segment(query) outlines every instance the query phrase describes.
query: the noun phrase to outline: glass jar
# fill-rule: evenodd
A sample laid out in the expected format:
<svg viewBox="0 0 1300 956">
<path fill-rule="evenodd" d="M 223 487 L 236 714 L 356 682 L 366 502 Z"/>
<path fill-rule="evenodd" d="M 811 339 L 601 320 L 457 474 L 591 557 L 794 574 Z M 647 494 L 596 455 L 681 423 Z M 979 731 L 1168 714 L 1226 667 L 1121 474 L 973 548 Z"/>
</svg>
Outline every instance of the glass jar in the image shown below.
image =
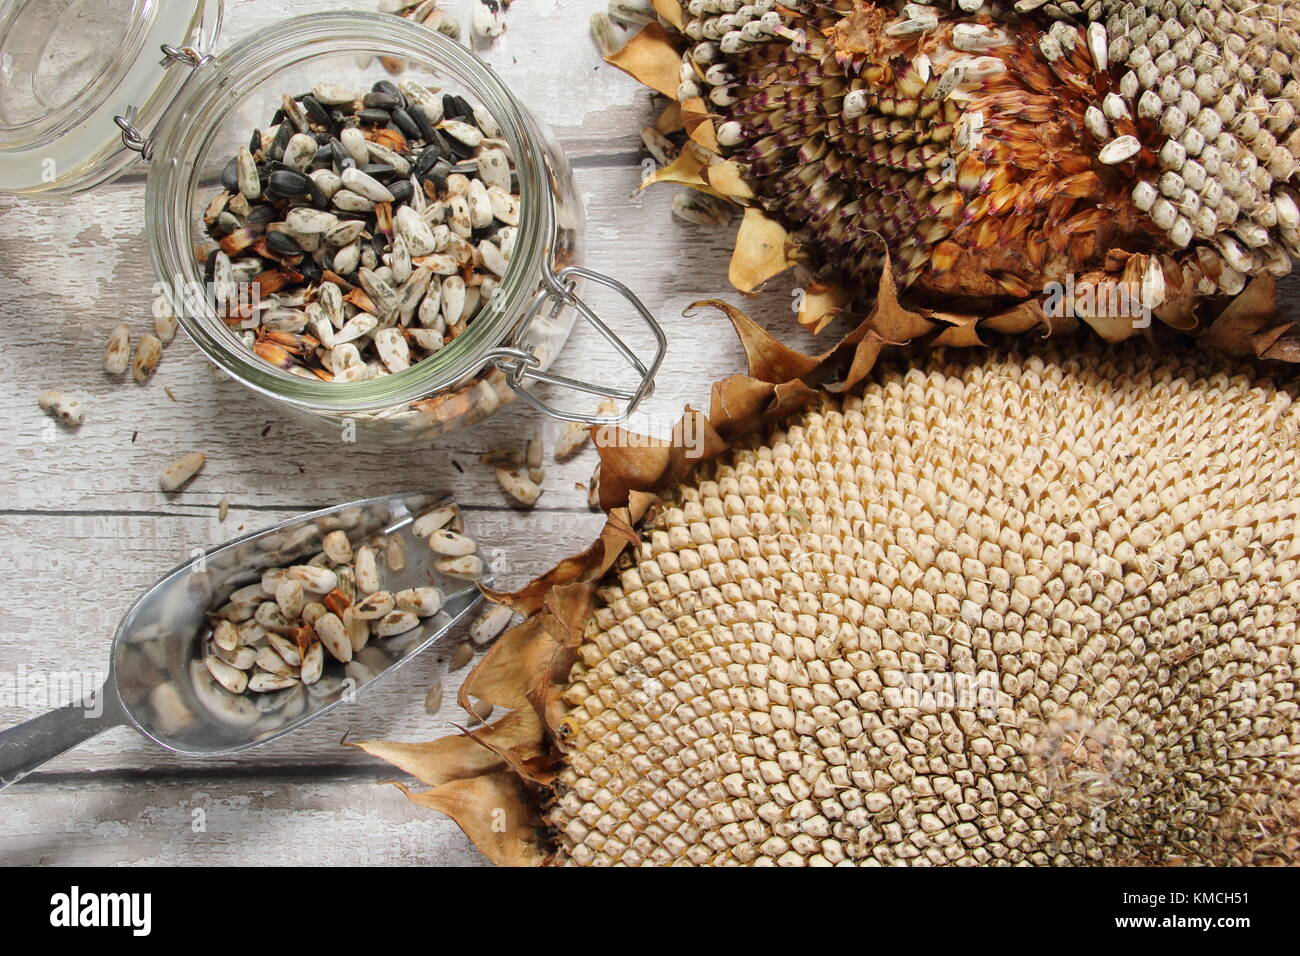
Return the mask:
<svg viewBox="0 0 1300 956">
<path fill-rule="evenodd" d="M 220 0 L 183 3 L 148 0 L 94 0 L 136 26 L 116 33 L 131 66 L 90 63 L 81 90 L 46 116 L 21 124 L 5 93 L 0 98 L 0 190 L 51 195 L 80 191 L 117 175 L 141 155 L 150 162 L 146 194 L 146 233 L 154 267 L 181 326 L 208 358 L 222 370 L 296 419 L 337 439 L 403 443 L 424 440 L 476 423 L 516 397 L 566 421 L 622 422 L 649 394 L 666 349 L 666 337 L 646 308 L 619 282 L 582 268 L 585 214 L 567 161 L 552 135 L 488 67 L 458 42 L 409 21 L 385 14 L 349 12 L 316 14 L 274 24 L 215 56 L 208 54 L 221 19 Z M 401 372 L 353 384 L 311 380 L 278 369 L 255 356 L 217 314 L 205 284 L 204 266 L 195 252 L 211 242 L 202 229 L 203 211 L 219 187 L 220 170 L 255 129 L 262 129 L 285 93 L 302 92 L 323 81 L 365 88 L 399 68 L 421 83 L 431 74 L 445 91 L 462 94 L 492 115 L 513 158 L 520 185 L 520 222 L 513 256 L 500 285 L 466 330 L 432 356 Z M 579 316 L 592 325 L 629 366 L 628 383 L 615 387 L 609 369 L 584 382 L 547 373 Z M 23 45 L 47 51 L 18 61 L 5 56 L 29 14 L 51 31 L 84 6 L 81 2 L 21 1 L 0 20 L 0 69 L 37 77 L 51 45 L 29 40 Z M 654 353 L 642 360 L 579 295 L 584 283 L 603 285 L 626 300 L 654 337 Z M 614 399 L 620 412 L 600 417 L 555 407 L 527 387 L 540 382 Z M 177 30 L 174 42 L 153 44 L 168 29 Z M 121 133 L 100 143 L 111 122 Z M 49 6 L 65 8 L 61 17 L 49 15 Z"/>
</svg>

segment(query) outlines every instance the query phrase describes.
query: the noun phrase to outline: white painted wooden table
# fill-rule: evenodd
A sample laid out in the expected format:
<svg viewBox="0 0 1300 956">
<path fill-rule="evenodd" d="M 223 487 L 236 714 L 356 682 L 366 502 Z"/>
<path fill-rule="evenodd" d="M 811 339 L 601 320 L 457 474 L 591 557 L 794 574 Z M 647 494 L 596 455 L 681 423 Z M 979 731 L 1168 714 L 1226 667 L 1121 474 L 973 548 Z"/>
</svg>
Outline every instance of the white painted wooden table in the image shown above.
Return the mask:
<svg viewBox="0 0 1300 956">
<path fill-rule="evenodd" d="M 0 405 L 8 419 L 0 484 L 0 573 L 11 595 L 0 608 L 0 678 L 105 669 L 115 623 L 141 589 L 198 549 L 317 507 L 391 491 L 454 488 L 481 543 L 504 554 L 503 584 L 519 584 L 590 541 L 602 523 L 575 484 L 589 479 L 594 451 L 560 467 L 549 460 L 544 495 L 533 513 L 513 510 L 477 456 L 491 448 L 514 447 L 539 424 L 552 442 L 561 427 L 520 406 L 501 414 L 482 429 L 400 455 L 309 438 L 233 381 L 215 381 L 206 362 L 182 333 L 168 349 L 152 383 L 112 382 L 102 372 L 102 347 L 111 328 L 126 321 L 136 337 L 150 329 L 152 275 L 143 234 L 144 176 L 138 172 L 91 194 L 58 205 L 0 196 Z M 377 785 L 393 772 L 340 742 L 342 737 L 427 740 L 453 731 L 455 678 L 448 678 L 443 713 L 430 717 L 422 706 L 426 689 L 443 667 L 435 650 L 392 676 L 351 705 L 295 735 L 238 758 L 207 761 L 175 758 L 123 727 L 103 735 L 0 794 L 0 862 L 12 864 L 480 864 L 484 861 L 450 821 L 408 803 L 396 789 Z M 588 18 L 605 0 L 515 0 L 505 36 L 482 54 L 555 130 L 573 160 L 589 213 L 589 265 L 620 278 L 640 294 L 668 331 L 672 344 L 646 426 L 674 421 L 687 401 L 706 408 L 709 382 L 744 365 L 725 321 L 710 314 L 684 319 L 682 311 L 694 299 L 726 294 L 730 229 L 706 229 L 677 222 L 668 211 L 675 187 L 659 187 L 634 200 L 643 158 L 638 131 L 657 113 L 648 91 L 602 63 L 588 34 Z M 347 6 L 373 10 L 373 3 L 332 0 L 228 0 L 222 46 L 278 18 Z M 75 433 L 52 427 L 34 399 L 46 387 L 83 397 L 87 421 Z M 166 498 L 157 487 L 163 465 L 193 449 L 209 455 L 205 471 L 180 495 Z M 608 354 L 596 333 L 578 329 L 556 370 L 590 373 Z M 776 286 L 751 306 L 759 316 L 790 327 L 788 286 Z M 12 697 L 0 701 L 0 726 L 35 717 L 41 705 Z M 446 3 L 468 25 L 469 3 Z M 216 516 L 223 497 L 231 504 L 224 524 Z"/>
</svg>

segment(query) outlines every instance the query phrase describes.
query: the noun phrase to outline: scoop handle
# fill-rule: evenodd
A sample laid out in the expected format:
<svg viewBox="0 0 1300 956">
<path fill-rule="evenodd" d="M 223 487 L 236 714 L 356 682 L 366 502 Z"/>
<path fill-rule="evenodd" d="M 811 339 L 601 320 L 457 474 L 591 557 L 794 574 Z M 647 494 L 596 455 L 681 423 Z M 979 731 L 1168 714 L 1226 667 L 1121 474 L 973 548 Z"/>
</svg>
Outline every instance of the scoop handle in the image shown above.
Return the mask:
<svg viewBox="0 0 1300 956">
<path fill-rule="evenodd" d="M 126 717 L 115 688 L 109 682 L 92 698 L 57 709 L 0 732 L 0 790 L 18 781 L 43 764 L 107 729 L 126 723 Z"/>
</svg>

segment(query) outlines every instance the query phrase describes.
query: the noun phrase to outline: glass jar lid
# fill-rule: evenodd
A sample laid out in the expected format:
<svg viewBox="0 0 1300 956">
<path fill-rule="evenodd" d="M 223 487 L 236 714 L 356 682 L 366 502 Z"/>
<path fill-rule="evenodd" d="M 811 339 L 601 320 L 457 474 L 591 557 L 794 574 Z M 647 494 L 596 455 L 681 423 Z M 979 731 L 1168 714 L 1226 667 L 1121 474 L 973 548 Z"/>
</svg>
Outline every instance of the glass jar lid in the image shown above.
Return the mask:
<svg viewBox="0 0 1300 956">
<path fill-rule="evenodd" d="M 0 10 L 0 191 L 58 196 L 82 191 L 117 177 L 141 155 L 125 143 L 117 119 L 134 106 L 133 122 L 139 129 L 152 130 L 190 72 L 184 57 L 163 56 L 162 47 L 210 52 L 222 20 L 222 0 L 16 0 Z"/>
</svg>

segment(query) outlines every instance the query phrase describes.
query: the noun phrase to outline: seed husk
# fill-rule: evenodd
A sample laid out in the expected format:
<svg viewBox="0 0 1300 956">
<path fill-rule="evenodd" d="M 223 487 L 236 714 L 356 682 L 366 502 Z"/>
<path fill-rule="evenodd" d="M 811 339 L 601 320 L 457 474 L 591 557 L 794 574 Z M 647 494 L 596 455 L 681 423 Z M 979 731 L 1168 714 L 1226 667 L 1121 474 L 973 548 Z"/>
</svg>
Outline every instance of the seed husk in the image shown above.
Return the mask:
<svg viewBox="0 0 1300 956">
<path fill-rule="evenodd" d="M 497 468 L 496 473 L 497 481 L 506 493 L 517 502 L 527 507 L 534 506 L 543 490 L 526 474 L 516 470 L 504 468 Z"/>
<path fill-rule="evenodd" d="M 160 481 L 160 485 L 163 491 L 167 493 L 177 492 L 196 476 L 206 463 L 206 456 L 200 452 L 195 452 L 186 455 L 168 464 L 163 470 Z"/>
<path fill-rule="evenodd" d="M 425 709 L 427 714 L 436 715 L 440 711 L 443 704 L 444 692 L 444 686 L 441 678 L 436 678 L 430 685 L 426 693 L 425 700 Z"/>
</svg>

